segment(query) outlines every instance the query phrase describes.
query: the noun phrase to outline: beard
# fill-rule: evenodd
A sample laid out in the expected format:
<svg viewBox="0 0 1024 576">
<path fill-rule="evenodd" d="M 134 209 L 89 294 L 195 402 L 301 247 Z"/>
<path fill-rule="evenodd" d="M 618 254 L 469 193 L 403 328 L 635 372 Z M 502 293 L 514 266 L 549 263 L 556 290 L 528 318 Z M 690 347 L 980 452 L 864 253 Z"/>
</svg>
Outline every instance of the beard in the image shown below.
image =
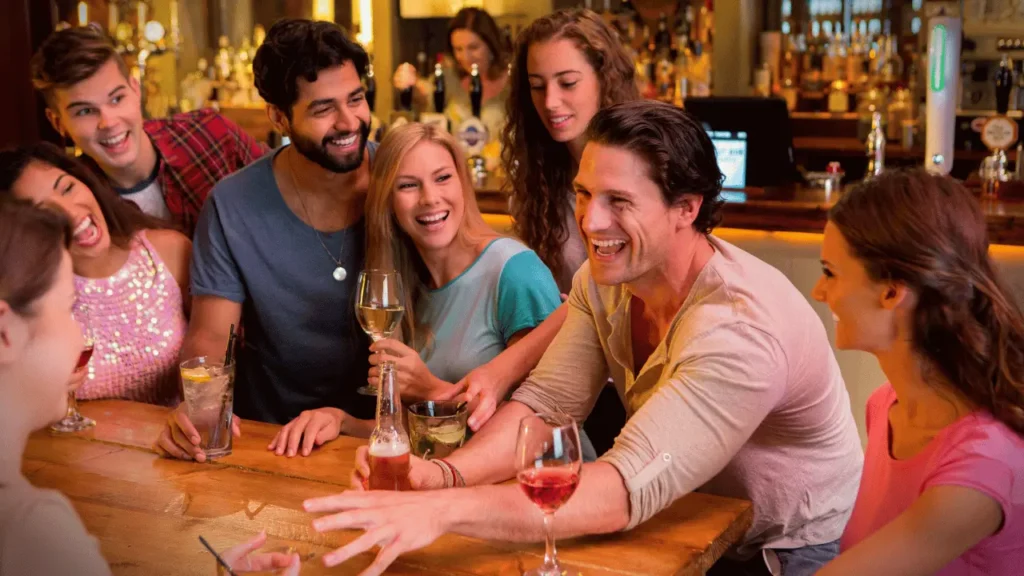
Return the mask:
<svg viewBox="0 0 1024 576">
<path fill-rule="evenodd" d="M 352 136 L 353 132 L 333 132 L 328 134 L 318 143 L 313 139 L 297 133 L 291 134 L 292 143 L 299 152 L 306 158 L 314 162 L 326 170 L 337 173 L 347 173 L 359 168 L 362 164 L 370 130 L 369 124 L 361 120 L 358 132 L 358 146 L 357 150 L 341 158 L 336 157 L 328 151 L 329 141 Z"/>
</svg>

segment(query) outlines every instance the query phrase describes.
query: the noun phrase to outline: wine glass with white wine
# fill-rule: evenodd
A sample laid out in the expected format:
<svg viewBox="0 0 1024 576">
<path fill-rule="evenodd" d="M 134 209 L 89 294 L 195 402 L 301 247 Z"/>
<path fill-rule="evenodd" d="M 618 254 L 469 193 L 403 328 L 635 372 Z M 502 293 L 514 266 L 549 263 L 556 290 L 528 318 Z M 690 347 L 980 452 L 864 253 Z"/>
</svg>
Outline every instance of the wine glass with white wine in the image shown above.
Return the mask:
<svg viewBox="0 0 1024 576">
<path fill-rule="evenodd" d="M 400 273 L 394 270 L 369 269 L 360 272 L 357 284 L 356 314 L 361 326 L 374 342 L 386 338 L 390 338 L 399 325 L 405 312 L 403 287 Z M 377 388 L 368 384 L 359 388 L 358 393 L 366 395 L 377 395 Z"/>
</svg>

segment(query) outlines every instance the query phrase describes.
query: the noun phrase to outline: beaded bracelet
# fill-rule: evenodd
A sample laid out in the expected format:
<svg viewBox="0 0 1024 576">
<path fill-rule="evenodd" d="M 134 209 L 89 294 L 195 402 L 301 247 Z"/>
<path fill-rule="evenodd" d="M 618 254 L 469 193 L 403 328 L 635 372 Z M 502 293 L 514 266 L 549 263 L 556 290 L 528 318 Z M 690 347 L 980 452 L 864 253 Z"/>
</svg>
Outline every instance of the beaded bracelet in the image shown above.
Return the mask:
<svg viewBox="0 0 1024 576">
<path fill-rule="evenodd" d="M 437 459 L 434 459 L 429 461 L 438 466 L 441 470 L 443 475 L 444 481 L 444 487 L 445 489 L 454 487 L 454 483 L 455 483 L 453 475 L 450 469 L 442 461 Z"/>
<path fill-rule="evenodd" d="M 457 468 L 449 462 L 443 459 L 435 459 L 435 461 L 439 461 L 449 468 L 454 477 L 454 485 L 457 487 L 465 487 L 466 485 L 465 481 L 463 477 Z"/>
</svg>

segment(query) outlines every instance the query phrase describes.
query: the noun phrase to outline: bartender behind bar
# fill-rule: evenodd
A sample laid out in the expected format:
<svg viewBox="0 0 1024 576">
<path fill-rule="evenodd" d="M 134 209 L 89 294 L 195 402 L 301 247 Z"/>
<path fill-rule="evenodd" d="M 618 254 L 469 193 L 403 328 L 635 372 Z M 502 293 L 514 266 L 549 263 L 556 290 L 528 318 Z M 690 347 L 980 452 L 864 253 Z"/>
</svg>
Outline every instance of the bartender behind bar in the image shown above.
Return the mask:
<svg viewBox="0 0 1024 576">
<path fill-rule="evenodd" d="M 509 47 L 495 21 L 486 11 L 476 8 L 463 8 L 449 22 L 447 47 L 449 57 L 455 64 L 454 71 L 450 63 L 442 64 L 445 104 L 442 112 L 448 118 L 450 129 L 458 126 L 473 114 L 470 96 L 471 73 L 474 63 L 479 68 L 483 91 L 480 119 L 486 127 L 491 139 L 495 139 L 505 124 L 505 103 L 507 98 Z M 400 92 L 412 88 L 412 102 L 403 102 L 403 106 L 411 105 L 417 114 L 426 111 L 434 112 L 435 77 L 418 79 L 416 68 L 410 63 L 402 63 L 393 74 L 393 84 Z"/>
</svg>

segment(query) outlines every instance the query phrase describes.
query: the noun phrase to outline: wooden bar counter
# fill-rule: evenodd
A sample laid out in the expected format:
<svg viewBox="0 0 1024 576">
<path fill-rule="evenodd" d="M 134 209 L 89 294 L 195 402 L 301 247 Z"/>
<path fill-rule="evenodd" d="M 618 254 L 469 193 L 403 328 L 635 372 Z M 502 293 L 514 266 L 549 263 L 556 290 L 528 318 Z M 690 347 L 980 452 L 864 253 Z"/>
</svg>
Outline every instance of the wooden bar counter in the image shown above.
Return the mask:
<svg viewBox="0 0 1024 576">
<path fill-rule="evenodd" d="M 362 532 L 348 531 L 319 534 L 310 525 L 314 517 L 302 510 L 303 499 L 336 493 L 346 489 L 356 448 L 366 441 L 343 437 L 316 450 L 310 457 L 277 457 L 265 448 L 280 427 L 245 420 L 231 456 L 204 464 L 159 458 L 149 450 L 169 412 L 166 408 L 124 401 L 83 402 L 81 412 L 97 421 L 96 428 L 76 434 L 37 433 L 30 438 L 23 465 L 25 475 L 37 486 L 59 490 L 70 498 L 90 533 L 97 537 L 114 574 L 153 576 L 163 574 L 214 575 L 214 560 L 197 539 L 201 534 L 219 551 L 267 530 L 267 550 L 292 546 L 303 558 L 302 574 L 356 574 L 372 562 L 369 552 L 329 571 L 322 565 L 320 556 L 356 538 Z M 690 494 L 637 529 L 625 533 L 559 541 L 559 558 L 588 575 L 701 575 L 748 530 L 753 514 L 750 502 L 700 494 Z M 541 563 L 544 545 L 512 544 L 447 534 L 429 547 L 400 557 L 387 572 L 397 574 L 516 575 Z"/>
</svg>

